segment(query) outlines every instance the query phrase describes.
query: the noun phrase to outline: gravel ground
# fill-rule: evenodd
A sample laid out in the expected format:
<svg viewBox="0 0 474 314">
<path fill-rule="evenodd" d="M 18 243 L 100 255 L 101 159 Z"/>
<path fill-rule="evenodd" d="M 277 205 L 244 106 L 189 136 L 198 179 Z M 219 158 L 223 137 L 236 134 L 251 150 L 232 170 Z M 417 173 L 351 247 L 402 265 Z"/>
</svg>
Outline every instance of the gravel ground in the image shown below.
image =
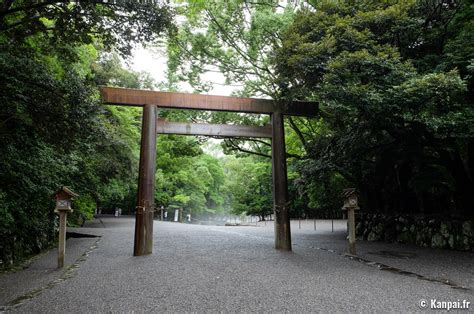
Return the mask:
<svg viewBox="0 0 474 314">
<path fill-rule="evenodd" d="M 467 300 L 474 303 L 473 255 L 468 253 L 423 249 L 406 246 L 363 242 L 358 244 L 358 253 L 365 261 L 358 261 L 343 255 L 346 243 L 344 230 L 345 222 L 336 222 L 335 233 L 331 232 L 330 221 L 318 221 L 316 233 L 312 222 L 304 221 L 300 230 L 298 221 L 292 222 L 293 253 L 273 250 L 273 225 L 261 223 L 256 226 L 226 227 L 191 225 L 155 221 L 154 252 L 152 256 L 132 257 L 134 220 L 129 218 L 114 218 L 110 217 L 73 231 L 101 235 L 97 247 L 66 270 L 67 275 L 55 273 L 60 279 L 32 296 L 28 295 L 15 306 L 11 302 L 13 298 L 4 291 L 19 289 L 13 285 L 13 277 L 25 278 L 29 269 L 17 273 L 0 276 L 0 286 L 8 285 L 0 291 L 0 300 L 9 306 L 3 309 L 14 312 L 82 313 L 87 312 L 281 312 L 355 312 L 420 311 L 420 300 L 436 299 L 440 301 Z M 400 268 L 420 275 L 381 270 L 371 261 Z M 36 276 L 29 283 L 24 280 L 17 283 L 23 291 L 32 290 L 41 276 Z M 468 290 L 454 289 L 449 285 L 425 279 L 447 279 Z M 90 246 L 92 239 L 70 239 L 67 244 L 68 253 L 74 240 Z M 384 252 L 399 252 L 402 257 L 387 256 Z M 44 268 L 49 268 L 47 261 L 40 259 Z"/>
<path fill-rule="evenodd" d="M 25 266 L 26 268 L 20 271 L 12 272 L 0 275 L 0 306 L 19 298 L 21 298 L 33 292 L 45 289 L 47 285 L 62 277 L 66 269 L 61 270 L 57 269 L 57 248 L 46 253 L 33 258 L 29 264 Z M 67 249 L 65 259 L 66 265 L 73 265 L 99 238 L 71 238 L 67 240 Z"/>
</svg>

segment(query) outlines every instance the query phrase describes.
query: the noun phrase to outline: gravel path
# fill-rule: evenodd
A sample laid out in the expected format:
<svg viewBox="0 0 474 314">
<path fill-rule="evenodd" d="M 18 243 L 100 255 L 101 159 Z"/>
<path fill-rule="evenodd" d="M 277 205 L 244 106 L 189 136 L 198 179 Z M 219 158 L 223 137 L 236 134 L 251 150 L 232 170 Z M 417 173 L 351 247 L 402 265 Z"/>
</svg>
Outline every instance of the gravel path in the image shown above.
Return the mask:
<svg viewBox="0 0 474 314">
<path fill-rule="evenodd" d="M 245 227 L 226 227 L 191 225 L 155 221 L 154 254 L 149 256 L 132 257 L 134 220 L 129 218 L 102 218 L 102 223 L 96 222 L 76 231 L 101 236 L 97 246 L 67 270 L 67 276 L 58 271 L 56 276 L 64 278 L 12 306 L 12 295 L 6 294 L 4 290 L 15 290 L 21 286 L 22 293 L 37 286 L 38 279 L 32 278 L 31 283 L 19 280 L 19 287 L 12 286 L 0 291 L 0 300 L 9 306 L 3 309 L 14 312 L 82 313 L 87 312 L 207 312 L 211 311 L 236 312 L 305 312 L 420 311 L 419 303 L 421 299 L 445 301 L 461 300 L 474 301 L 474 282 L 473 255 L 469 253 L 422 249 L 405 246 L 363 242 L 358 245 L 359 254 L 364 260 L 355 260 L 343 255 L 345 248 L 344 222 L 336 222 L 336 232 L 331 232 L 330 222 L 318 221 L 318 230 L 314 232 L 312 222 L 303 222 L 302 229 L 298 229 L 298 222 L 292 222 L 294 250 L 290 253 L 273 250 L 273 228 L 271 224 Z M 0 276 L 0 286 L 12 284 L 13 277 L 24 278 L 27 270 Z M 393 266 L 409 272 L 407 273 L 380 270 L 380 265 Z M 89 245 L 93 239 L 69 239 L 67 245 L 69 250 L 73 240 Z M 455 289 L 442 281 L 446 281 L 464 289 Z M 400 252 L 398 258 L 393 252 Z"/>
</svg>

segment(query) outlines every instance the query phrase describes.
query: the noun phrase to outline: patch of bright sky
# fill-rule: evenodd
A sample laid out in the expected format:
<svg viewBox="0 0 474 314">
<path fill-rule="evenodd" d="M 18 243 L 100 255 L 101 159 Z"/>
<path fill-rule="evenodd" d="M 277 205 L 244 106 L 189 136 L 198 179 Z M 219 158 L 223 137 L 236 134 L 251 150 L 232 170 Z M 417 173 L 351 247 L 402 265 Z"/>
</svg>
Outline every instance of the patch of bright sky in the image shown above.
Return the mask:
<svg viewBox="0 0 474 314">
<path fill-rule="evenodd" d="M 138 72 L 147 72 L 158 82 L 164 82 L 166 78 L 165 75 L 167 68 L 167 60 L 165 48 L 146 48 L 139 46 L 134 49 L 131 61 L 129 67 L 131 69 Z M 238 89 L 234 86 L 229 86 L 222 83 L 226 81 L 222 73 L 214 72 L 207 72 L 202 77 L 204 81 L 211 82 L 213 87 L 208 93 L 212 95 L 219 95 L 228 96 Z M 180 92 L 192 92 L 191 86 L 185 82 L 180 82 Z"/>
<path fill-rule="evenodd" d="M 205 153 L 212 156 L 216 158 L 223 158 L 225 155 L 220 144 L 223 140 L 221 139 L 209 138 L 207 142 L 204 143 L 201 147 Z"/>
</svg>

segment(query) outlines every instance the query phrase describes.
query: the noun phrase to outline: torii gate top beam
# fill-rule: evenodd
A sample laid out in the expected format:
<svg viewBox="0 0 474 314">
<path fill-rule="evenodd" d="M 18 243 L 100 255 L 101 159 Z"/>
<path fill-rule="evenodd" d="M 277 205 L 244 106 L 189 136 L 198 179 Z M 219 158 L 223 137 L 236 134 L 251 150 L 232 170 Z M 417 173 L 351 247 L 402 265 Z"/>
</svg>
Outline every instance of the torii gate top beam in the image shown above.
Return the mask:
<svg viewBox="0 0 474 314">
<path fill-rule="evenodd" d="M 286 115 L 303 116 L 315 116 L 318 110 L 318 106 L 316 102 L 303 102 L 295 101 L 291 102 L 262 99 L 207 95 L 184 93 L 164 92 L 145 90 L 108 87 L 102 87 L 101 90 L 103 102 L 107 104 L 118 105 L 136 106 L 153 105 L 164 108 L 205 110 L 239 112 L 263 114 L 270 114 L 275 112 L 279 112 Z"/>
</svg>

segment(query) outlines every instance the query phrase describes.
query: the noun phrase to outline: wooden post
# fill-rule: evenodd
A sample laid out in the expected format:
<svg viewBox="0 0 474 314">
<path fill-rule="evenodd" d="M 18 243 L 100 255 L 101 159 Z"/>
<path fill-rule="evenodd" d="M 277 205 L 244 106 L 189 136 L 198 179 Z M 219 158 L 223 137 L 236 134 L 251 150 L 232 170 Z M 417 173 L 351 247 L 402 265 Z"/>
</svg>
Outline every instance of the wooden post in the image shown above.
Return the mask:
<svg viewBox="0 0 474 314">
<path fill-rule="evenodd" d="M 67 215 L 67 211 L 63 210 L 59 210 L 59 236 L 58 257 L 58 268 L 63 268 L 65 263 L 66 238 L 66 227 Z"/>
<path fill-rule="evenodd" d="M 350 207 L 347 211 L 348 216 L 348 220 L 349 246 L 349 253 L 353 255 L 356 255 L 356 246 L 355 227 L 355 209 Z"/>
<path fill-rule="evenodd" d="M 356 246 L 355 241 L 356 243 L 355 230 L 355 210 L 359 210 L 358 201 L 358 196 L 355 188 L 349 188 L 345 189 L 341 195 L 344 199 L 344 204 L 342 210 L 347 213 L 347 224 L 349 239 L 349 253 L 356 256 Z"/>
<path fill-rule="evenodd" d="M 142 124 L 140 159 L 137 202 L 136 211 L 135 236 L 134 247 L 134 256 L 138 256 L 152 253 L 153 241 L 153 223 L 154 201 L 155 174 L 156 168 L 156 106 L 152 105 L 145 105 L 143 109 Z"/>
<path fill-rule="evenodd" d="M 274 225 L 275 235 L 275 248 L 280 250 L 291 251 L 291 235 L 288 208 L 287 172 L 286 165 L 285 141 L 284 130 L 284 120 L 282 112 L 274 112 L 271 117 L 272 119 L 272 168 L 274 207 L 275 219 Z"/>
<path fill-rule="evenodd" d="M 66 239 L 66 230 L 67 216 L 67 212 L 72 212 L 71 204 L 71 200 L 79 195 L 75 193 L 65 186 L 61 186 L 59 190 L 54 193 L 54 197 L 56 200 L 56 206 L 54 212 L 59 215 L 59 233 L 58 256 L 58 268 L 64 267 L 65 261 Z"/>
</svg>

